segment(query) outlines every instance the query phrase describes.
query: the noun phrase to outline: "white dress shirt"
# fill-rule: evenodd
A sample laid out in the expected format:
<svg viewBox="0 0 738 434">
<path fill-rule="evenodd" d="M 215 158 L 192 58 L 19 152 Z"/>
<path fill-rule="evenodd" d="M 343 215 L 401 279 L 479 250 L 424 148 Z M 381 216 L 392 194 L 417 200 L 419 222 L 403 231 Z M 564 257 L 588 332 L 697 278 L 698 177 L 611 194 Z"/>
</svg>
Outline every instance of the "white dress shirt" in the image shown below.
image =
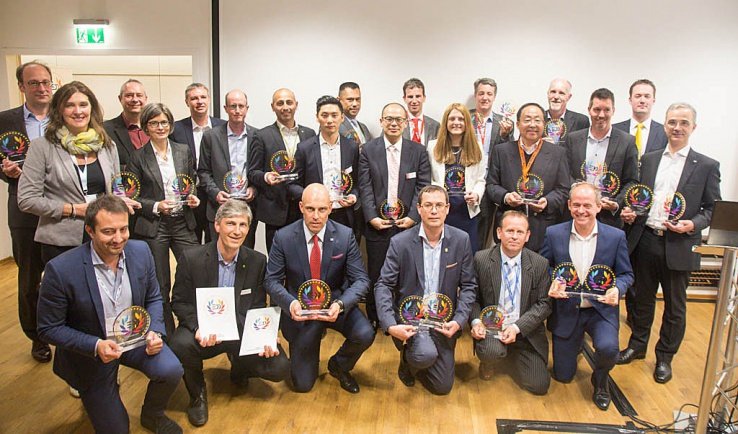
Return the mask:
<svg viewBox="0 0 738 434">
<path fill-rule="evenodd" d="M 582 282 L 591 266 L 596 252 L 598 229 L 599 222 L 596 222 L 591 233 L 585 237 L 581 236 L 576 230 L 575 224 L 572 224 L 569 246 L 570 256 L 580 279 Z M 582 296 L 580 307 L 585 308 L 593 307 L 591 302 Z"/>
<path fill-rule="evenodd" d="M 641 130 L 642 145 L 639 154 L 639 159 L 645 152 L 653 119 L 649 118 L 643 122 L 642 121 L 643 126 Z M 637 126 L 639 122 L 632 118 L 631 117 L 630 124 L 630 134 L 635 137 L 637 132 Z"/>
<path fill-rule="evenodd" d="M 672 154 L 667 146 L 663 151 L 662 156 L 657 171 L 654 184 L 654 195 L 652 204 L 647 218 L 646 225 L 655 229 L 665 229 L 664 222 L 667 218 L 667 212 L 664 208 L 665 203 L 677 190 L 678 184 L 689 152 L 691 148 L 689 145 Z"/>
</svg>

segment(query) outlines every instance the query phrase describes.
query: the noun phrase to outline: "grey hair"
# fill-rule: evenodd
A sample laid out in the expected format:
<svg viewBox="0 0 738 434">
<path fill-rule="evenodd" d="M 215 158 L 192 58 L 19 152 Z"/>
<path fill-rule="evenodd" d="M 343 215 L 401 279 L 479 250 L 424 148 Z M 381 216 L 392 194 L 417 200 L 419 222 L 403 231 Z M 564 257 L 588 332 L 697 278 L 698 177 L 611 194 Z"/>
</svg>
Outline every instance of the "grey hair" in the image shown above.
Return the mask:
<svg viewBox="0 0 738 434">
<path fill-rule="evenodd" d="M 687 109 L 691 111 L 693 116 L 693 123 L 697 124 L 696 123 L 696 120 L 697 116 L 696 109 L 691 105 L 685 102 L 678 102 L 672 104 L 667 108 L 666 112 L 667 116 L 669 112 L 680 109 Z"/>
<path fill-rule="evenodd" d="M 242 200 L 234 199 L 229 199 L 217 209 L 215 217 L 215 222 L 219 222 L 226 218 L 233 218 L 239 216 L 245 216 L 247 220 L 247 224 L 250 226 L 252 219 L 252 213 L 248 204 Z"/>
<path fill-rule="evenodd" d="M 569 193 L 569 198 L 571 198 L 575 190 L 582 188 L 587 188 L 594 192 L 595 196 L 595 201 L 598 206 L 602 205 L 601 204 L 602 198 L 601 191 L 594 184 L 584 181 L 577 181 L 571 185 Z"/>
</svg>

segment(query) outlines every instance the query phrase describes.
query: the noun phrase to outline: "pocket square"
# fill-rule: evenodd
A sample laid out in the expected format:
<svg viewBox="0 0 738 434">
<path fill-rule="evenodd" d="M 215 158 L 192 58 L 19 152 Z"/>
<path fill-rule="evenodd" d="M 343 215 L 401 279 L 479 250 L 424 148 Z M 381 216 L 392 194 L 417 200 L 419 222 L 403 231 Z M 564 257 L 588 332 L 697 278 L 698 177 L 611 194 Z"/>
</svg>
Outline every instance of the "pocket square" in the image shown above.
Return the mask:
<svg viewBox="0 0 738 434">
<path fill-rule="evenodd" d="M 341 254 L 334 256 L 331 257 L 332 260 L 334 260 L 342 258 L 344 255 L 342 252 Z"/>
<path fill-rule="evenodd" d="M 446 265 L 446 267 L 447 269 L 455 267 L 458 263 L 459 262 L 457 262 L 450 264 Z"/>
</svg>

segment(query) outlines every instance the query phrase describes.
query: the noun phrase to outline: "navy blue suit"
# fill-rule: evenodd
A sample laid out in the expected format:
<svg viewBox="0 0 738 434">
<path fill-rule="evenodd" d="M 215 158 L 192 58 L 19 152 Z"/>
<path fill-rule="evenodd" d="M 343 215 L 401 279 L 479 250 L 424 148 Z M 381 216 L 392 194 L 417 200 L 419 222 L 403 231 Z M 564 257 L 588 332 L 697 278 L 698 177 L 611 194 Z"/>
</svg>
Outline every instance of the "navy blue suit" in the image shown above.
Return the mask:
<svg viewBox="0 0 738 434">
<path fill-rule="evenodd" d="M 55 346 L 54 372 L 79 392 L 86 410 L 97 432 L 128 432 L 129 427 L 128 416 L 118 393 L 117 374 L 120 363 L 141 371 L 150 379 L 143 407 L 147 414 L 154 415 L 162 414 L 183 373 L 181 364 L 166 344 L 158 354 L 151 356 L 147 355 L 143 346 L 124 353 L 119 359 L 104 363 L 96 357 L 96 344 L 99 339 L 106 340 L 104 312 L 100 292 L 92 262 L 90 243 L 86 243 L 55 258 L 47 263 L 40 291 L 38 307 L 38 328 L 40 339 Z M 126 266 L 131 286 L 133 305 L 143 306 L 151 316 L 150 331 L 165 334 L 162 304 L 153 258 L 147 246 L 143 241 L 129 240 L 125 248 Z"/>
<path fill-rule="evenodd" d="M 319 321 L 296 322 L 291 319 L 289 306 L 297 297 L 297 291 L 300 285 L 311 278 L 309 261 L 305 236 L 304 221 L 301 219 L 277 231 L 269 255 L 264 286 L 272 301 L 282 308 L 281 329 L 289 343 L 292 383 L 297 392 L 306 392 L 311 390 L 318 375 L 320 345 L 321 337 L 326 326 L 343 334 L 347 339 L 333 358 L 342 371 L 351 371 L 363 352 L 373 343 L 375 333 L 369 321 L 357 307 L 360 298 L 368 293 L 369 282 L 356 241 L 350 228 L 328 220 L 323 241 L 320 278 L 330 286 L 332 301 L 341 300 L 344 305 L 344 311 L 334 323 Z"/>
<path fill-rule="evenodd" d="M 644 152 L 643 154 L 659 150 L 662 150 L 667 146 L 668 140 L 665 133 L 663 124 L 662 124 L 651 119 L 650 131 Z M 631 124 L 631 119 L 613 124 L 612 127 L 630 134 Z"/>
<path fill-rule="evenodd" d="M 604 387 L 609 372 L 615 364 L 618 353 L 619 307 L 604 304 L 592 299 L 592 308 L 580 309 L 580 297 L 554 300 L 552 313 L 549 318 L 548 327 L 552 331 L 554 375 L 557 380 L 567 382 L 573 378 L 576 372 L 577 358 L 586 331 L 591 336 L 595 350 L 595 367 L 593 378 L 596 386 Z M 630 262 L 625 234 L 622 230 L 598 222 L 597 245 L 592 265 L 601 264 L 612 268 L 616 275 L 616 285 L 622 298 L 633 281 L 633 273 Z M 551 268 L 563 262 L 571 262 L 569 244 L 573 221 L 553 225 L 546 230 L 544 242 L 540 254 L 548 260 Z"/>
</svg>

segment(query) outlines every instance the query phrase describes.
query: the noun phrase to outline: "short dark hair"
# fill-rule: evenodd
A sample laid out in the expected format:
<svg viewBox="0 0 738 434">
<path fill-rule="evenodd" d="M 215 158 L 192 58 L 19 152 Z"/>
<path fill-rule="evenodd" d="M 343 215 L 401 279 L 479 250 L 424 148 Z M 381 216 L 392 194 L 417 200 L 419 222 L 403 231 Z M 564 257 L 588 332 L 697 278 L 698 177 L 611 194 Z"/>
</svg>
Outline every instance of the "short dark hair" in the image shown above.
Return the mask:
<svg viewBox="0 0 738 434">
<path fill-rule="evenodd" d="M 316 105 L 316 115 L 320 112 L 321 107 L 327 105 L 335 105 L 338 107 L 341 114 L 344 114 L 344 110 L 342 105 L 339 100 L 335 97 L 327 95 L 318 98 Z"/>
<path fill-rule="evenodd" d="M 343 82 L 339 87 L 339 95 L 340 93 L 340 92 L 347 88 L 352 89 L 360 89 L 360 87 L 357 83 L 353 82 Z"/>
<path fill-rule="evenodd" d="M 51 70 L 47 65 L 40 62 L 36 60 L 32 60 L 34 61 L 27 62 L 17 67 L 15 73 L 18 83 L 23 83 L 23 75 L 25 68 L 35 65 L 43 67 L 48 72 L 50 79 L 54 79 L 53 78 Z"/>
<path fill-rule="evenodd" d="M 167 106 L 161 103 L 150 103 L 145 105 L 141 112 L 140 119 L 141 127 L 144 133 L 148 134 L 148 123 L 151 119 L 160 115 L 164 114 L 168 121 L 170 125 L 170 131 L 173 131 L 174 127 L 174 118 L 172 113 Z"/>
<path fill-rule="evenodd" d="M 124 214 L 128 215 L 129 211 L 128 207 L 124 201 L 119 197 L 108 193 L 103 195 L 102 195 L 88 205 L 85 215 L 84 220 L 85 225 L 89 227 L 93 230 L 95 229 L 96 217 L 99 212 L 103 210 L 113 214 Z"/>
<path fill-rule="evenodd" d="M 207 86 L 203 84 L 198 82 L 194 82 L 186 87 L 185 92 L 185 98 L 187 99 L 189 95 L 188 95 L 192 90 L 197 89 L 204 89 L 208 95 L 209 97 L 209 90 Z"/>
<path fill-rule="evenodd" d="M 523 212 L 516 210 L 506 210 L 502 215 L 499 221 L 499 227 L 503 226 L 505 220 L 512 217 L 521 218 L 525 220 L 528 225 L 528 230 L 530 230 L 530 227 L 528 218 Z"/>
<path fill-rule="evenodd" d="M 447 190 L 445 188 L 438 185 L 429 184 L 422 188 L 418 195 L 418 203 L 419 207 L 422 203 L 422 199 L 423 195 L 427 193 L 440 192 L 444 193 L 446 205 L 449 203 L 449 198 Z"/>
<path fill-rule="evenodd" d="M 425 88 L 424 84 L 420 79 L 416 78 L 409 78 L 403 85 L 403 98 L 406 94 L 407 89 L 416 88 L 420 88 L 422 91 L 423 96 L 425 96 Z"/>
<path fill-rule="evenodd" d="M 534 102 L 530 102 L 523 104 L 518 110 L 516 116 L 517 121 L 520 122 L 522 113 L 525 108 L 532 106 L 537 107 L 545 117 L 545 111 L 543 107 L 539 104 Z"/>
<path fill-rule="evenodd" d="M 633 92 L 633 88 L 638 85 L 647 85 L 652 87 L 653 91 L 653 97 L 655 98 L 656 93 L 656 89 L 655 85 L 651 80 L 647 79 L 639 79 L 632 83 L 629 89 L 629 96 L 632 97 Z"/>
<path fill-rule="evenodd" d="M 495 80 L 490 78 L 484 77 L 476 80 L 475 79 L 474 86 L 474 93 L 476 94 L 477 90 L 480 85 L 488 85 L 494 88 L 495 92 L 496 95 L 497 91 L 497 84 Z"/>
<path fill-rule="evenodd" d="M 592 108 L 593 100 L 596 98 L 602 100 L 610 100 L 614 106 L 615 102 L 615 98 L 613 92 L 606 88 L 600 88 L 591 93 L 588 108 Z"/>
</svg>

